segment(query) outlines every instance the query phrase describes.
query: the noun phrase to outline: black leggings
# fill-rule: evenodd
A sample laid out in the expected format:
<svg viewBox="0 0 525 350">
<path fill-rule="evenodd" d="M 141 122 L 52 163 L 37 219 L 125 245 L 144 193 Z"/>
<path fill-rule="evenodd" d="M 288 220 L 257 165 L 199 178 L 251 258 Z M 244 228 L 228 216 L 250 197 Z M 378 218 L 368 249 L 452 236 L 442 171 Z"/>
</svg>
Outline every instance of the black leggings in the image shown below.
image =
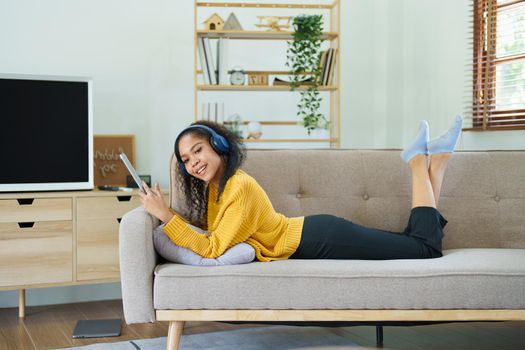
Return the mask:
<svg viewBox="0 0 525 350">
<path fill-rule="evenodd" d="M 314 215 L 305 217 L 301 240 L 299 246 L 289 259 L 354 259 L 373 260 L 396 259 L 413 259 L 436 258 L 442 256 L 441 242 L 443 237 L 443 229 L 448 221 L 433 207 L 417 207 L 412 209 L 406 230 L 400 233 L 364 227 L 347 220 L 331 215 Z"/>
</svg>

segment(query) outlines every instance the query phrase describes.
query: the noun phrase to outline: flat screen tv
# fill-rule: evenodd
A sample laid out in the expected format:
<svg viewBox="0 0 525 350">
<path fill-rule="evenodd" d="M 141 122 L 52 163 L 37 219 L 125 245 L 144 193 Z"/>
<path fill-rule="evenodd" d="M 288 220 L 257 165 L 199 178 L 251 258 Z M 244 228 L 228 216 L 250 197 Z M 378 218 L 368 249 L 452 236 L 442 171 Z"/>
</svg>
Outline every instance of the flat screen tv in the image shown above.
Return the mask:
<svg viewBox="0 0 525 350">
<path fill-rule="evenodd" d="M 90 78 L 71 77 L 14 75 L 0 74 L 0 192 L 71 190 L 88 190 L 93 188 L 92 82 Z"/>
</svg>

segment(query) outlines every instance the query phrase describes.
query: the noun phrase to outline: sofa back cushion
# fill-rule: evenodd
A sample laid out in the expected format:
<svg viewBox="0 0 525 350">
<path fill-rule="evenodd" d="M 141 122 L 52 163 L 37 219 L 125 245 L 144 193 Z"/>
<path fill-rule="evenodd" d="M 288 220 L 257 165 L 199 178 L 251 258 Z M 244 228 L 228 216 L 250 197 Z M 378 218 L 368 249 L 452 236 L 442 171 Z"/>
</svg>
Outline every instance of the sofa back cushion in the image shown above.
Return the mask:
<svg viewBox="0 0 525 350">
<path fill-rule="evenodd" d="M 325 213 L 340 216 L 362 225 L 390 231 L 403 231 L 408 220 L 411 207 L 411 171 L 399 156 L 399 150 L 249 150 L 247 160 L 242 169 L 255 178 L 268 194 L 276 210 L 287 216 L 299 216 Z M 525 248 L 525 165 L 525 151 L 476 151 L 472 152 L 456 152 L 450 161 L 443 184 L 438 209 L 449 222 L 445 228 L 444 249 L 472 247 L 515 248 Z M 173 191 L 171 202 L 176 211 L 181 202 Z M 172 159 L 172 188 L 174 183 L 173 170 L 175 165 Z"/>
</svg>

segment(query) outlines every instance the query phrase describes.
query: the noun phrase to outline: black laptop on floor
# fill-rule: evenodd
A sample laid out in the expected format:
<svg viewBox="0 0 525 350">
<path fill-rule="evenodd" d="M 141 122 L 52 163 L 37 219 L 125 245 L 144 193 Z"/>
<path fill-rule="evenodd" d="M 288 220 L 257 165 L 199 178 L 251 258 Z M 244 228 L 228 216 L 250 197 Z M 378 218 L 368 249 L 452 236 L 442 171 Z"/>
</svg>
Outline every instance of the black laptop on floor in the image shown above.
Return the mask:
<svg viewBox="0 0 525 350">
<path fill-rule="evenodd" d="M 103 319 L 101 320 L 79 320 L 77 323 L 72 336 L 74 338 L 86 338 L 107 337 L 111 337 L 120 336 L 121 330 L 121 319 Z"/>
</svg>

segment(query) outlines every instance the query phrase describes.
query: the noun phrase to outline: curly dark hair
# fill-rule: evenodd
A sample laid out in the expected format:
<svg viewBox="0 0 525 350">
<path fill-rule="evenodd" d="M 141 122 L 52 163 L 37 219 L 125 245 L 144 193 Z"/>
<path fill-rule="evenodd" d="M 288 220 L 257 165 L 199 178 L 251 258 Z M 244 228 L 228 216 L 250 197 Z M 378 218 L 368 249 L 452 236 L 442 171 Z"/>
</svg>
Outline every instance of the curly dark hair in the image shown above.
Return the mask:
<svg viewBox="0 0 525 350">
<path fill-rule="evenodd" d="M 207 201 L 208 191 L 207 184 L 203 181 L 192 176 L 182 169 L 183 165 L 179 150 L 179 142 L 182 136 L 187 134 L 191 134 L 202 139 L 209 140 L 211 136 L 207 130 L 196 128 L 186 128 L 177 136 L 174 147 L 175 155 L 179 165 L 176 169 L 179 185 L 185 196 L 186 205 L 189 210 L 189 219 L 191 223 L 202 228 L 207 228 Z M 218 202 L 224 190 L 225 185 L 230 178 L 243 163 L 246 157 L 246 151 L 244 145 L 238 136 L 232 132 L 222 124 L 206 121 L 198 121 L 190 125 L 201 125 L 206 126 L 212 129 L 218 134 L 224 137 L 229 142 L 229 151 L 225 154 L 219 154 L 225 165 L 224 173 L 219 181 L 218 194 L 216 200 Z"/>
</svg>

